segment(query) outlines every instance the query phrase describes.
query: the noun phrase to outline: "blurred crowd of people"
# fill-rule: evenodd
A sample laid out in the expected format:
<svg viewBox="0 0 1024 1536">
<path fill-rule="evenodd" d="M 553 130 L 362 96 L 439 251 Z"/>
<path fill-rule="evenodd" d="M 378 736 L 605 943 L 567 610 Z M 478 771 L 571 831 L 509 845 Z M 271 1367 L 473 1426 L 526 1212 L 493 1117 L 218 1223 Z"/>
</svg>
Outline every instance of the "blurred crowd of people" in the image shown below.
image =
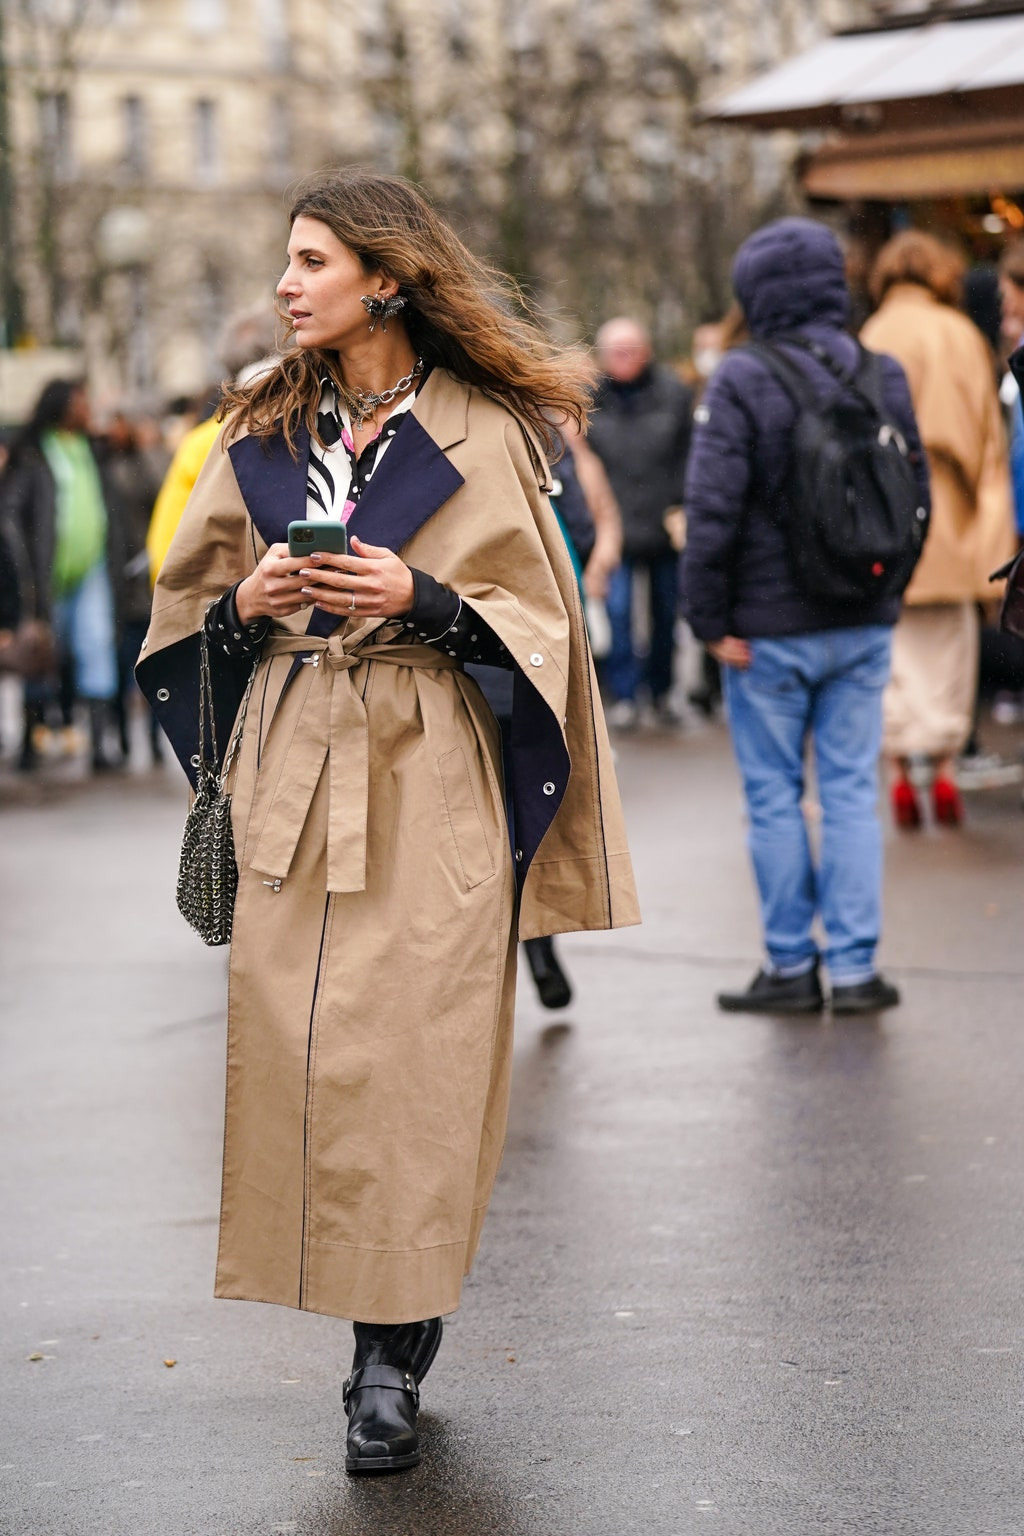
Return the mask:
<svg viewBox="0 0 1024 1536">
<path fill-rule="evenodd" d="M 1024 645 L 998 628 L 999 589 L 988 578 L 1024 541 L 1024 410 L 1007 358 L 1024 340 L 1024 240 L 1008 246 L 999 263 L 971 266 L 951 245 L 919 230 L 897 234 L 876 254 L 863 307 L 843 293 L 844 330 L 860 306 L 871 311 L 859 335 L 866 348 L 895 357 L 905 372 L 924 447 L 934 506 L 925 550 L 904 599 L 894 638 L 893 668 L 884 699 L 884 745 L 894 821 L 902 830 L 920 827 L 926 818 L 919 790 L 928 787 L 934 820 L 954 826 L 964 818 L 961 791 L 1020 780 L 1021 763 L 984 749 L 977 729 L 982 703 L 998 725 L 1024 719 Z M 603 375 L 588 439 L 608 471 L 623 517 L 624 558 L 608 589 L 612 642 L 604 677 L 612 728 L 632 731 L 646 721 L 664 726 L 678 723 L 680 642 L 689 646 L 685 693 L 690 706 L 709 714 L 721 703 L 721 672 L 714 654 L 694 641 L 675 606 L 678 559 L 687 539 L 687 470 L 694 420 L 700 427 L 705 391 L 725 358 L 751 341 L 750 307 L 771 303 L 763 285 L 720 320 L 696 327 L 690 360 L 674 372 L 655 363 L 644 328 L 626 318 L 608 322 L 597 335 Z M 777 574 L 765 569 L 758 575 L 767 600 L 778 599 Z M 722 460 L 715 473 L 728 478 L 732 465 Z M 795 327 L 795 312 L 779 324 Z M 646 621 L 637 624 L 636 599 Z"/>
<path fill-rule="evenodd" d="M 115 413 L 100 434 L 95 431 L 87 388 L 80 380 L 55 380 L 45 386 L 29 419 L 9 444 L 0 490 L 6 580 L 8 666 L 24 675 L 23 729 L 18 749 L 18 767 L 28 772 L 49 754 L 77 755 L 81 747 L 81 719 L 87 724 L 89 759 L 94 772 L 115 768 L 127 755 L 132 668 L 149 616 L 149 576 L 145 545 L 150 515 L 166 462 L 156 424 Z M 34 653 L 24 655 L 24 630 L 37 638 Z"/>
<path fill-rule="evenodd" d="M 50 760 L 83 760 L 92 772 L 103 773 L 126 766 L 132 753 L 132 712 L 145 713 L 148 750 L 153 764 L 163 761 L 162 735 L 134 685 L 134 666 L 150 620 L 152 585 L 191 490 L 218 431 L 219 384 L 210 387 L 198 400 L 176 399 L 161 418 L 117 407 L 98 420 L 84 379 L 54 379 L 43 388 L 27 421 L 0 442 L 0 671 L 21 679 L 22 717 L 18 741 L 0 743 L 21 772 L 31 773 Z M 249 376 L 274 349 L 274 315 L 262 304 L 233 317 L 219 347 L 227 377 Z"/>
<path fill-rule="evenodd" d="M 861 332 L 866 346 L 895 356 L 905 368 L 927 454 L 935 507 L 926 553 L 906 595 L 885 702 L 885 740 L 895 821 L 909 830 L 925 819 L 918 789 L 927 781 L 936 819 L 955 824 L 963 815 L 960 787 L 1005 781 L 1021 769 L 982 749 L 977 732 L 979 698 L 987 698 L 998 723 L 1024 719 L 1024 658 L 1020 644 L 995 629 L 989 574 L 1024 534 L 1024 410 L 1005 358 L 1024 336 L 1024 242 L 1009 247 L 998 265 L 970 269 L 948 245 L 911 230 L 897 237 L 879 254 L 871 279 L 872 314 Z M 0 669 L 23 680 L 21 735 L 0 747 L 26 773 L 50 758 L 77 757 L 100 773 L 120 766 L 131 756 L 131 712 L 143 710 L 131 670 L 148 621 L 151 587 L 192 486 L 219 430 L 217 385 L 196 401 L 177 401 L 162 420 L 117 408 L 96 423 L 84 382 L 55 380 L 44 388 L 28 421 L 0 438 Z M 687 706 L 709 716 L 721 705 L 721 674 L 714 654 L 694 640 L 678 609 L 679 562 L 686 540 L 686 472 L 704 391 L 725 356 L 748 340 L 748 316 L 737 304 L 723 320 L 696 327 L 690 359 L 676 368 L 656 360 L 649 332 L 634 316 L 612 317 L 596 333 L 601 378 L 587 435 L 570 440 L 555 472 L 556 506 L 578 564 L 611 727 L 618 732 L 679 727 Z M 220 347 L 225 378 L 247 380 L 274 351 L 274 315 L 259 305 L 231 320 Z M 152 761 L 162 759 L 160 732 L 148 724 Z"/>
</svg>

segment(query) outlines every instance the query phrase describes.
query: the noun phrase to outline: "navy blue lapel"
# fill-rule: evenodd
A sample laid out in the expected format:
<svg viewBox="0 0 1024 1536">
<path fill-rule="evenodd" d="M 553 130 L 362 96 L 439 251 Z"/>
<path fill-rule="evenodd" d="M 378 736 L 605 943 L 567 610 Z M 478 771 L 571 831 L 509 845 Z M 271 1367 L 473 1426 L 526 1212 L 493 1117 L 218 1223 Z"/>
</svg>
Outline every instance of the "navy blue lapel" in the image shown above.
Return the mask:
<svg viewBox="0 0 1024 1536">
<path fill-rule="evenodd" d="M 406 417 L 380 464 L 374 472 L 348 523 L 348 531 L 368 543 L 398 551 L 463 484 L 465 480 L 412 413 Z"/>
<path fill-rule="evenodd" d="M 247 436 L 232 444 L 228 451 L 240 491 L 255 528 L 268 545 L 286 542 L 289 522 L 306 518 L 306 487 L 309 447 L 308 428 L 301 422 L 296 432 L 296 458 L 292 455 L 282 434 L 278 433 L 267 439 Z"/>
<path fill-rule="evenodd" d="M 348 531 L 370 544 L 398 551 L 463 484 L 465 480 L 412 413 L 406 416 L 378 468 L 373 473 L 348 523 Z M 309 621 L 307 633 L 322 636 L 329 636 L 341 621 L 337 617 L 317 609 Z"/>
</svg>

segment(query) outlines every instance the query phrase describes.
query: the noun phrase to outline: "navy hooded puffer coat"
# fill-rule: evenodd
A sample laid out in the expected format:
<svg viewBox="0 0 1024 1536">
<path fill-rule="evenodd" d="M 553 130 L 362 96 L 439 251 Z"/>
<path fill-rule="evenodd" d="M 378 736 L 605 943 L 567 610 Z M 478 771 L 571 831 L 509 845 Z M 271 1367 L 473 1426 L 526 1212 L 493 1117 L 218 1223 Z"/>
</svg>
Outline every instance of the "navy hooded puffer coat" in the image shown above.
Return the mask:
<svg viewBox="0 0 1024 1536">
<path fill-rule="evenodd" d="M 686 481 L 687 540 L 680 573 L 682 609 L 697 637 L 712 642 L 729 635 L 750 639 L 810 633 L 832 628 L 895 623 L 901 603 L 897 597 L 869 604 L 841 604 L 809 596 L 798 584 L 788 552 L 784 523 L 796 409 L 787 393 L 757 357 L 740 349 L 727 355 L 712 378 L 697 417 Z M 734 290 L 754 339 L 774 340 L 796 332 L 821 345 L 843 367 L 853 372 L 858 356 L 856 343 L 846 330 L 848 299 L 842 251 L 827 227 L 802 218 L 787 218 L 765 226 L 740 247 L 733 269 Z M 893 358 L 883 357 L 884 396 L 889 412 L 911 447 L 923 507 L 930 508 L 927 467 L 903 370 Z M 797 347 L 787 351 L 828 399 L 843 388 L 826 368 Z"/>
</svg>

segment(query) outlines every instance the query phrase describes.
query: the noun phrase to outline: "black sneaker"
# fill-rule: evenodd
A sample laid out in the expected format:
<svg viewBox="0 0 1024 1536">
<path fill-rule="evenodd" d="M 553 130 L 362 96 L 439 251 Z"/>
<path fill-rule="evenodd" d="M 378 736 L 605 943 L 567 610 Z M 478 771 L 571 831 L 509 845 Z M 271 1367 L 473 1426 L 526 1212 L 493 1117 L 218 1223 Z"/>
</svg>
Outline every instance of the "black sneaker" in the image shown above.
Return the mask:
<svg viewBox="0 0 1024 1536">
<path fill-rule="evenodd" d="M 746 991 L 738 993 L 720 993 L 717 998 L 718 1005 L 723 1011 L 789 1014 L 820 1012 L 825 1006 L 817 966 L 809 971 L 795 977 L 784 978 L 771 975 L 763 970 L 759 971 Z"/>
<path fill-rule="evenodd" d="M 844 986 L 833 986 L 831 990 L 831 1009 L 834 1014 L 854 1014 L 874 1012 L 899 1005 L 901 1000 L 898 989 L 877 972 L 870 980 L 862 983 Z"/>
</svg>

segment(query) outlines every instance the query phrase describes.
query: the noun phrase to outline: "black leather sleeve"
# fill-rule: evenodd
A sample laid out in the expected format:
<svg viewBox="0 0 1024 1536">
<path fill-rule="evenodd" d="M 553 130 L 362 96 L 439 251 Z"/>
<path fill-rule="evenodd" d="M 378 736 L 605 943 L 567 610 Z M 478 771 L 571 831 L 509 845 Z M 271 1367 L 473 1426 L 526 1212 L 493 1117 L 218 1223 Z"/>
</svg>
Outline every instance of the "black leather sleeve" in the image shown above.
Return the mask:
<svg viewBox="0 0 1024 1536">
<path fill-rule="evenodd" d="M 511 656 L 492 630 L 467 607 L 456 594 L 424 572 L 412 568 L 415 600 L 403 623 L 403 636 L 433 645 L 459 660 L 509 669 L 513 667 Z M 236 587 L 232 587 L 207 611 L 206 626 L 208 641 L 230 656 L 256 654 L 270 629 L 271 619 L 262 617 L 247 625 L 241 624 L 235 601 Z"/>
<path fill-rule="evenodd" d="M 404 621 L 404 637 L 432 645 L 461 661 L 498 667 L 511 670 L 514 664 L 509 652 L 487 624 L 483 622 L 459 596 L 427 574 L 410 567 L 414 585 L 413 605 Z"/>
<path fill-rule="evenodd" d="M 242 624 L 238 614 L 235 599 L 238 583 L 224 594 L 208 611 L 205 622 L 207 637 L 211 645 L 215 645 L 230 656 L 240 656 L 254 654 L 258 651 L 270 628 L 271 622 L 270 617 L 261 617 L 246 625 Z"/>
</svg>

